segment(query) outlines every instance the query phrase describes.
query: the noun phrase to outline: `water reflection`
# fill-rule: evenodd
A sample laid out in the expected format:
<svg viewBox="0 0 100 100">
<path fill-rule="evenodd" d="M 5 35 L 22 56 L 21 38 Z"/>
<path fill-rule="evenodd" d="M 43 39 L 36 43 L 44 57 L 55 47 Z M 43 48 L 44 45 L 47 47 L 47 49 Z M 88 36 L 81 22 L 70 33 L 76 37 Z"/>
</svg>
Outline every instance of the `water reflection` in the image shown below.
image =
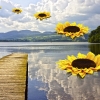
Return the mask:
<svg viewBox="0 0 100 100">
<path fill-rule="evenodd" d="M 100 53 L 100 45 L 95 44 L 93 45 L 89 45 L 89 48 L 87 44 L 74 45 L 74 44 L 72 45 L 63 45 L 47 46 L 33 46 L 15 47 L 4 47 L 6 48 L 1 47 L 0 50 L 1 54 L 3 51 L 3 53 L 22 52 L 28 53 L 28 57 L 29 57 L 28 61 L 29 65 L 28 67 L 29 72 L 28 87 L 28 93 L 29 99 L 27 100 L 100 100 L 100 86 L 99 88 L 100 80 L 100 73 L 96 73 L 95 75 L 87 75 L 84 79 L 80 79 L 74 76 L 67 77 L 66 72 L 59 69 L 58 69 L 56 64 L 54 63 L 60 59 L 63 59 L 68 55 L 74 54 L 76 56 L 78 52 L 84 53 L 85 54 L 89 51 L 91 51 L 96 54 Z"/>
<path fill-rule="evenodd" d="M 90 51 L 94 53 L 95 55 L 100 54 L 100 44 L 89 44 Z"/>
<path fill-rule="evenodd" d="M 100 81 L 99 74 L 97 73 L 94 75 L 87 75 L 84 79 L 80 79 L 74 76 L 72 76 L 68 77 L 64 71 L 58 69 L 56 64 L 54 63 L 61 57 L 57 58 L 56 58 L 54 54 L 47 56 L 46 55 L 44 51 L 40 51 L 42 52 L 32 53 L 29 56 L 29 63 L 30 61 L 29 68 L 29 78 L 34 81 L 35 80 L 41 81 L 43 83 L 47 84 L 47 86 L 42 87 L 42 90 L 46 91 L 47 100 L 100 100 L 100 86 L 99 88 Z M 37 89 L 41 90 L 41 87 Z M 37 92 L 37 96 L 39 96 L 38 94 Z"/>
</svg>

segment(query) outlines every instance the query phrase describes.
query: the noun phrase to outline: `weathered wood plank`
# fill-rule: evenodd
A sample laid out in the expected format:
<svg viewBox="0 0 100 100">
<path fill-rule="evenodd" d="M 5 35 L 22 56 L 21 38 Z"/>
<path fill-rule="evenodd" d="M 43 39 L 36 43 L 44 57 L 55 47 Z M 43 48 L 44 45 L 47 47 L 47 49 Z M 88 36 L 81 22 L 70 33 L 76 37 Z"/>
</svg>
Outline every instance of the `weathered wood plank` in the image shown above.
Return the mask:
<svg viewBox="0 0 100 100">
<path fill-rule="evenodd" d="M 27 86 L 26 81 L 27 83 L 27 65 L 28 55 L 25 53 L 15 53 L 8 55 L 0 59 L 0 100 L 25 100 L 25 96 L 26 98 L 25 94 Z"/>
</svg>

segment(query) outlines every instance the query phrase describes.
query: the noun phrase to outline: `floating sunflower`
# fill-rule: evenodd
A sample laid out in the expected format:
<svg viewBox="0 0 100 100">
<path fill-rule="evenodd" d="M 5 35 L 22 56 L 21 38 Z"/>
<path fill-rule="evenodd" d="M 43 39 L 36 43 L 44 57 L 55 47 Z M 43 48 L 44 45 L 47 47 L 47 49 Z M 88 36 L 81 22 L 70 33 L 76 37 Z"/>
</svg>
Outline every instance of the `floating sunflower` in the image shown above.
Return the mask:
<svg viewBox="0 0 100 100">
<path fill-rule="evenodd" d="M 100 70 L 100 54 L 99 54 L 95 56 L 92 52 L 88 52 L 87 55 L 79 53 L 78 54 L 76 58 L 74 55 L 69 56 L 68 54 L 67 59 L 63 60 L 59 60 L 57 63 L 59 68 L 63 70 L 66 70 L 66 72 L 71 73 L 73 75 L 78 75 L 82 77 L 83 78 L 84 78 L 86 74 L 92 74 L 96 71 Z"/>
<path fill-rule="evenodd" d="M 12 11 L 13 12 L 18 14 L 22 12 L 22 9 L 18 8 L 13 8 Z"/>
<path fill-rule="evenodd" d="M 36 18 L 41 20 L 46 19 L 51 17 L 50 14 L 50 12 L 36 12 L 38 13 L 34 14 L 34 18 L 35 16 Z"/>
<path fill-rule="evenodd" d="M 1 5 L 0 8 L 1 9 L 2 9 Z"/>
<path fill-rule="evenodd" d="M 73 39 L 77 37 L 79 37 L 87 33 L 89 29 L 89 28 L 84 26 L 81 24 L 76 24 L 76 22 L 71 23 L 69 22 L 65 22 L 64 24 L 60 23 L 58 23 L 55 29 L 56 30 L 58 34 L 60 34 L 71 37 Z"/>
</svg>

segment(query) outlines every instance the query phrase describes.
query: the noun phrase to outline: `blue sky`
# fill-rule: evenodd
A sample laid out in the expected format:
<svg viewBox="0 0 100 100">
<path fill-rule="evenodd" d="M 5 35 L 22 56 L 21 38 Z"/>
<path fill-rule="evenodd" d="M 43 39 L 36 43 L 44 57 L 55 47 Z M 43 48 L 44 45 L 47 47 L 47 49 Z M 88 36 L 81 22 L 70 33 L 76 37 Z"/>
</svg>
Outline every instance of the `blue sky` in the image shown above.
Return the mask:
<svg viewBox="0 0 100 100">
<path fill-rule="evenodd" d="M 6 32 L 14 30 L 24 30 L 41 31 L 41 32 L 48 31 L 55 31 L 56 24 L 60 22 L 63 23 L 67 21 L 71 22 L 69 23 L 75 22 L 78 24 L 84 24 L 82 25 L 87 26 L 91 29 L 90 30 L 96 29 L 95 28 L 100 25 L 100 0 L 1 0 L 0 4 L 2 7 L 2 9 L 0 9 L 0 33 L 2 32 Z M 40 11 L 46 11 L 50 12 L 51 16 L 51 17 L 46 20 L 41 21 L 36 19 L 33 15 L 37 12 L 39 12 Z M 16 14 L 12 12 L 12 9 L 16 7 L 18 7 L 22 9 L 24 11 L 20 14 Z"/>
</svg>

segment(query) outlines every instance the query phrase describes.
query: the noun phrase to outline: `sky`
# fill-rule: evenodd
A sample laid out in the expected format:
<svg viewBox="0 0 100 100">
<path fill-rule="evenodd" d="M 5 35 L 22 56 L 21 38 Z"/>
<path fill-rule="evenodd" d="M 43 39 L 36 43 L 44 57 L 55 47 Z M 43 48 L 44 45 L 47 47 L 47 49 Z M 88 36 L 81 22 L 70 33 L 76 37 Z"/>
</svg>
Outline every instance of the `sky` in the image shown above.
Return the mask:
<svg viewBox="0 0 100 100">
<path fill-rule="evenodd" d="M 60 22 L 60 23 L 71 22 L 69 23 L 75 22 L 78 24 L 83 24 L 84 26 L 88 26 L 90 29 L 90 31 L 97 28 L 100 24 L 100 0 L 1 0 L 0 3 L 0 7 L 1 5 L 2 9 L 0 9 L 0 33 L 5 32 L 16 30 L 20 31 L 21 30 L 28 30 L 44 32 L 45 31 L 50 31 L 54 32 L 55 30 L 56 25 Z M 51 16 L 51 17 L 46 20 L 46 19 L 42 21 L 38 20 L 33 16 L 36 12 L 39 12 L 46 11 L 50 12 Z M 12 12 L 12 9 L 16 7 L 23 9 L 21 14 L 16 14 Z"/>
<path fill-rule="evenodd" d="M 25 7 L 32 3 L 35 4 L 38 2 L 41 2 L 41 0 L 8 0 L 14 3 L 19 4 L 24 7 Z"/>
</svg>

